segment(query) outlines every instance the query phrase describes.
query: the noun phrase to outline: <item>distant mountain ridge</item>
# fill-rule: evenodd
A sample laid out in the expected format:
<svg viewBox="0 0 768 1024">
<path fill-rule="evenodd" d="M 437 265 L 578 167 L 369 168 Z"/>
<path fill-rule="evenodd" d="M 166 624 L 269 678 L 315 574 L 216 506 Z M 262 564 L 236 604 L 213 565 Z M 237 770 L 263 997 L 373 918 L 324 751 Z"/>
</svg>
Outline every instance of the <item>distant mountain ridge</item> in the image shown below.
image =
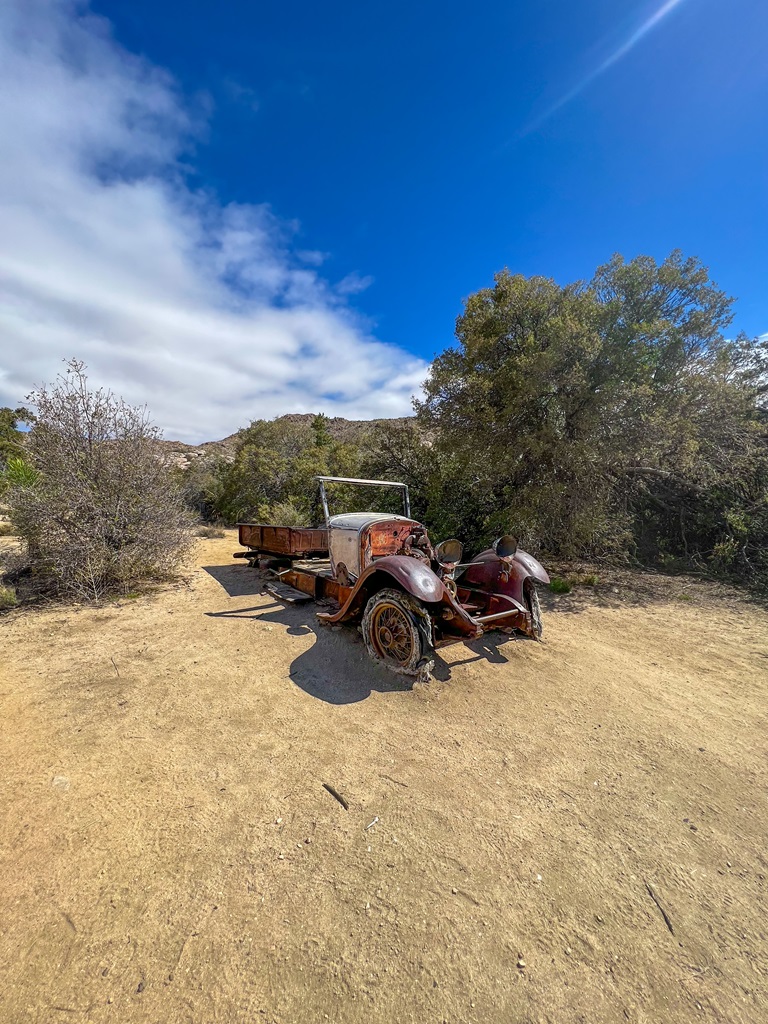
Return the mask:
<svg viewBox="0 0 768 1024">
<path fill-rule="evenodd" d="M 326 421 L 327 429 L 334 439 L 343 442 L 352 441 L 375 426 L 389 423 L 404 424 L 412 417 L 385 418 L 368 420 L 349 420 L 342 417 L 329 417 Z M 290 423 L 305 423 L 310 424 L 315 418 L 317 414 L 287 414 L 276 418 L 277 422 L 284 421 Z"/>
<path fill-rule="evenodd" d="M 239 431 L 220 440 L 205 442 L 198 445 L 191 445 L 183 442 L 164 438 L 160 443 L 163 451 L 178 468 L 185 469 L 200 461 L 222 458 L 230 462 L 234 457 L 240 435 Z M 349 420 L 342 417 L 329 417 L 326 424 L 329 432 L 334 439 L 344 443 L 351 442 L 375 426 L 388 423 L 405 424 L 410 417 L 387 418 L 370 420 Z M 312 413 L 300 414 L 295 413 L 276 417 L 277 422 L 283 421 L 296 424 L 311 423 L 317 414 Z"/>
</svg>

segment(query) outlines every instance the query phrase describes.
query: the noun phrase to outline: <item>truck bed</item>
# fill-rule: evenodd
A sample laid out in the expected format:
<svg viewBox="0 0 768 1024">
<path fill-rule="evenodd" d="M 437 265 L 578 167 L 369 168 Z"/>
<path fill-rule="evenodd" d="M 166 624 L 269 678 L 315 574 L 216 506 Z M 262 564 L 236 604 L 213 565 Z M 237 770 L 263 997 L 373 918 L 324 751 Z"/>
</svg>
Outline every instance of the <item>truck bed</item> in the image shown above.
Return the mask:
<svg viewBox="0 0 768 1024">
<path fill-rule="evenodd" d="M 324 557 L 328 555 L 328 537 L 326 528 L 296 528 L 264 524 L 238 523 L 239 543 L 255 552 L 271 555 L 292 558 Z"/>
</svg>

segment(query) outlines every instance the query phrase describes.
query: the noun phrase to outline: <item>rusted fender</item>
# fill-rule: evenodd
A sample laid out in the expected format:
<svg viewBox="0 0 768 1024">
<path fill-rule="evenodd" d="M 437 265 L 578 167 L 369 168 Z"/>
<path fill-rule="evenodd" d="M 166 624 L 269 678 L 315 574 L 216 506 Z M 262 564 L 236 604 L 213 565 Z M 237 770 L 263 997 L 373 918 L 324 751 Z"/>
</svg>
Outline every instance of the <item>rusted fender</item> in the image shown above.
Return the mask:
<svg viewBox="0 0 768 1024">
<path fill-rule="evenodd" d="M 515 554 L 513 560 L 519 563 L 527 571 L 527 575 L 545 584 L 550 584 L 550 577 L 538 560 L 523 550 L 518 550 Z"/>
<path fill-rule="evenodd" d="M 371 594 L 387 586 L 390 579 L 396 581 L 402 589 L 424 603 L 438 603 L 448 596 L 443 584 L 431 568 L 418 559 L 410 556 L 398 555 L 390 555 L 378 559 L 361 574 L 352 592 L 342 608 L 334 614 L 318 612 L 318 618 L 331 623 L 341 622 L 353 617 L 361 611 Z"/>
<path fill-rule="evenodd" d="M 532 577 L 545 584 L 549 584 L 550 578 L 541 564 L 531 555 L 519 548 L 513 557 L 511 568 L 514 573 L 522 579 Z M 482 562 L 501 561 L 492 549 L 486 549 L 478 554 L 472 561 L 472 565 Z"/>
<path fill-rule="evenodd" d="M 533 556 L 522 550 L 517 551 L 508 566 L 508 580 L 502 580 L 501 575 L 504 565 L 492 549 L 487 549 L 477 555 L 467 569 L 458 579 L 459 590 L 463 585 L 477 587 L 489 593 L 496 592 L 505 593 L 519 603 L 524 605 L 524 582 L 531 577 L 543 583 L 549 583 L 550 579 L 543 567 Z"/>
</svg>

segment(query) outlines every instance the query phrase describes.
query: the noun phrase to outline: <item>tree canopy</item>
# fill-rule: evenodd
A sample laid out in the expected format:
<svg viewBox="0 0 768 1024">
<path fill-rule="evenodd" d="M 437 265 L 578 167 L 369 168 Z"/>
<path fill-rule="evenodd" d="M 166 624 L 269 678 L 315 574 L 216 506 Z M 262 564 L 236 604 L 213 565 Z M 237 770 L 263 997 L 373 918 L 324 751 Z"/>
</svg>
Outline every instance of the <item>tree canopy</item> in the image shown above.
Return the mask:
<svg viewBox="0 0 768 1024">
<path fill-rule="evenodd" d="M 660 264 L 645 256 L 626 263 L 619 255 L 598 269 L 591 282 L 560 286 L 550 279 L 498 273 L 492 286 L 470 296 L 455 328 L 458 344 L 434 360 L 417 413 L 422 430 L 430 434 L 441 481 L 440 497 L 428 514 L 447 513 L 455 529 L 482 538 L 505 529 L 517 530 L 531 548 L 572 556 L 627 553 L 642 559 L 684 559 L 748 568 L 763 560 L 763 544 L 768 526 L 768 465 L 766 401 L 766 345 L 742 336 L 731 340 L 724 335 L 732 319 L 732 300 L 717 288 L 700 262 L 676 252 Z M 450 490 L 461 496 L 452 504 Z"/>
<path fill-rule="evenodd" d="M 21 457 L 23 450 L 23 444 L 24 432 L 19 429 L 19 424 L 23 423 L 29 425 L 33 423 L 35 418 L 32 412 L 23 406 L 13 409 L 6 407 L 0 407 L 0 471 L 5 467 L 10 459 Z"/>
</svg>

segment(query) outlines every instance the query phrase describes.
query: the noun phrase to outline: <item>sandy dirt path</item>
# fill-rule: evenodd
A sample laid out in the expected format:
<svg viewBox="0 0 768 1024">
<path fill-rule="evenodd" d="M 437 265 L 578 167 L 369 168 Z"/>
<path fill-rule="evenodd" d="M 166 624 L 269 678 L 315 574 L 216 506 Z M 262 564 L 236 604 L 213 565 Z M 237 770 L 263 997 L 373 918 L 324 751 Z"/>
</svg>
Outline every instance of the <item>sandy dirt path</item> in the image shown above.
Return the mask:
<svg viewBox="0 0 768 1024">
<path fill-rule="evenodd" d="M 768 1020 L 768 739 L 768 614 L 755 606 L 702 593 L 686 601 L 610 592 L 607 599 L 549 598 L 544 645 L 522 640 L 448 649 L 434 684 L 413 690 L 370 663 L 355 628 L 318 627 L 312 606 L 285 609 L 263 594 L 256 572 L 231 560 L 234 535 L 201 543 L 190 586 L 101 608 L 18 611 L 0 618 L 0 1019 L 3 1023 L 64 1022 L 464 1022 L 760 1022 Z M 322 787 L 325 782 L 349 800 L 347 811 Z"/>
</svg>

